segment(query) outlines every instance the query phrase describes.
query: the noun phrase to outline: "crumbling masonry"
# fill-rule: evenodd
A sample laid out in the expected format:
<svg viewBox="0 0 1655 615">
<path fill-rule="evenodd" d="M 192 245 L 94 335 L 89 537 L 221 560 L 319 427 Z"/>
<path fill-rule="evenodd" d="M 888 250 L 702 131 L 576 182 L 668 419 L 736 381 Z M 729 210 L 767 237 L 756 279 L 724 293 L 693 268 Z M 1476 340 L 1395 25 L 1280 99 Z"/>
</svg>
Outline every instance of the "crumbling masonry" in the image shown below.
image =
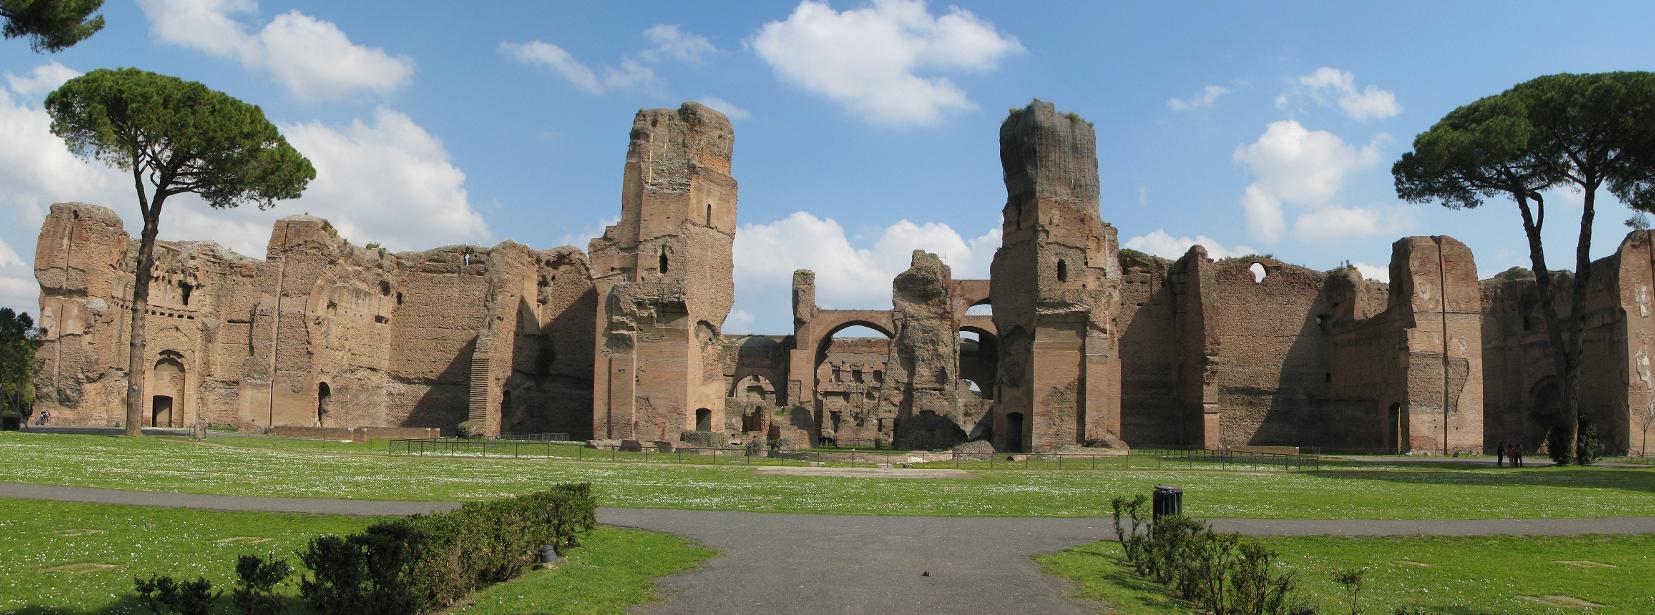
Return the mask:
<svg viewBox="0 0 1655 615">
<path fill-rule="evenodd" d="M 1366 280 L 1352 269 L 1316 271 L 1259 256 L 1213 261 L 1199 245 L 1174 262 L 1118 248 L 1115 229 L 1102 219 L 1095 135 L 1089 122 L 1039 101 L 1011 113 L 999 129 L 1006 190 L 1001 242 L 988 280 L 957 280 L 938 256 L 916 250 L 911 267 L 893 280 L 891 307 L 827 310 L 817 305 L 813 272 L 793 274 L 793 331 L 786 335 L 724 335 L 734 295 L 732 247 L 737 221 L 732 128 L 725 116 L 695 103 L 637 113 L 624 166 L 620 220 L 587 248 L 536 250 L 513 242 L 398 253 L 346 243 L 325 220 L 301 215 L 277 221 L 263 260 L 243 257 L 209 242 L 159 242 L 147 329 L 146 424 L 157 426 L 223 425 L 247 429 L 436 428 L 450 433 L 468 419 L 491 434 L 565 433 L 577 438 L 724 446 L 755 442 L 786 448 L 828 444 L 941 449 L 981 440 L 1004 452 L 1135 446 L 1308 446 L 1346 450 L 1445 452 L 1516 442 L 1534 451 L 1557 422 L 1558 399 L 1532 275 L 1517 269 L 1479 282 L 1470 249 L 1448 236 L 1402 238 L 1393 245 L 1389 285 Z M 36 401 L 60 424 L 111 425 L 124 419 L 127 317 L 136 247 L 116 214 L 95 204 L 55 204 L 41 229 L 35 260 L 45 337 L 36 362 Z M 1644 453 L 1655 420 L 1654 319 L 1655 235 L 1639 230 L 1595 266 L 1588 310 L 1581 400 L 1613 452 Z M 871 328 L 889 339 L 834 337 L 854 325 Z"/>
</svg>

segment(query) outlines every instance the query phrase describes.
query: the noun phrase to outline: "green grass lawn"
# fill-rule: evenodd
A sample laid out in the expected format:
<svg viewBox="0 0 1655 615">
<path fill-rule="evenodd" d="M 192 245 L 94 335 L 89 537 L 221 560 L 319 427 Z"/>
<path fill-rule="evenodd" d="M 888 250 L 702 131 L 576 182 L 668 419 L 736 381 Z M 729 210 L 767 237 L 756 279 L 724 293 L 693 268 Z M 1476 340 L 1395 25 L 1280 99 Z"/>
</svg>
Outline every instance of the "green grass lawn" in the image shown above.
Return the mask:
<svg viewBox="0 0 1655 615">
<path fill-rule="evenodd" d="M 1655 514 L 1655 469 L 1548 468 L 1512 469 L 1389 466 L 1349 467 L 1321 472 L 1223 471 L 1153 468 L 992 470 L 957 479 L 896 479 L 758 474 L 743 465 L 719 465 L 389 456 L 383 442 L 352 444 L 256 437 L 219 438 L 200 443 L 177 437 L 122 438 L 107 436 L 0 433 L 0 481 L 213 494 L 408 500 L 482 499 L 520 494 L 564 482 L 592 482 L 600 505 L 770 512 L 974 516 L 1089 516 L 1106 514 L 1107 500 L 1115 494 L 1147 493 L 1157 483 L 1183 487 L 1185 512 L 1202 517 L 1406 519 L 1459 518 L 1567 518 Z"/>
<path fill-rule="evenodd" d="M 231 512 L 0 499 L 0 586 L 0 611 L 34 613 L 148 612 L 134 602 L 133 578 L 161 574 L 191 579 L 202 575 L 224 589 L 233 583 L 235 558 L 243 553 L 266 554 L 273 552 L 297 565 L 293 552 L 317 534 L 354 532 L 375 522 L 377 518 L 294 514 Z M 288 586 L 286 593 L 293 596 L 297 588 Z"/>
<path fill-rule="evenodd" d="M 1319 613 L 1349 613 L 1350 593 L 1332 579 L 1335 571 L 1363 567 L 1368 569 L 1360 597 L 1363 613 L 1390 613 L 1395 606 L 1423 607 L 1429 613 L 1474 614 L 1567 613 L 1584 609 L 1547 603 L 1566 597 L 1603 605 L 1590 613 L 1655 613 L 1655 593 L 1650 590 L 1649 579 L 1655 575 L 1655 536 L 1583 536 L 1579 537 L 1373 538 L 1277 538 L 1259 539 L 1282 554 L 1281 565 L 1297 574 L 1300 600 L 1316 605 Z M 1193 610 L 1171 598 L 1161 586 L 1134 577 L 1124 563 L 1118 543 L 1102 541 L 1035 558 L 1047 572 L 1075 581 L 1078 596 L 1100 603 L 1111 613 L 1189 613 Z"/>
<path fill-rule="evenodd" d="M 565 613 L 623 613 L 635 606 L 656 599 L 653 578 L 674 574 L 694 567 L 716 553 L 689 540 L 672 535 L 632 529 L 601 526 L 583 541 L 583 546 L 569 552 L 567 563 L 556 569 L 532 571 L 519 578 L 483 589 L 470 597 L 469 604 L 456 608 L 453 612 L 470 614 Z"/>
<path fill-rule="evenodd" d="M 0 613 L 147 613 L 135 600 L 132 578 L 164 573 L 182 579 L 204 576 L 225 592 L 215 611 L 232 613 L 227 593 L 233 583 L 235 558 L 242 553 L 275 554 L 300 567 L 295 552 L 316 534 L 354 532 L 378 520 L 368 517 L 213 511 L 0 499 Z M 584 539 L 584 546 L 568 551 L 569 564 L 554 570 L 536 571 L 473 594 L 475 605 L 464 608 L 466 613 L 617 613 L 654 598 L 653 578 L 691 568 L 713 553 L 687 540 L 666 534 L 601 526 Z M 295 612 L 307 612 L 297 597 L 297 574 L 278 588 Z"/>
</svg>

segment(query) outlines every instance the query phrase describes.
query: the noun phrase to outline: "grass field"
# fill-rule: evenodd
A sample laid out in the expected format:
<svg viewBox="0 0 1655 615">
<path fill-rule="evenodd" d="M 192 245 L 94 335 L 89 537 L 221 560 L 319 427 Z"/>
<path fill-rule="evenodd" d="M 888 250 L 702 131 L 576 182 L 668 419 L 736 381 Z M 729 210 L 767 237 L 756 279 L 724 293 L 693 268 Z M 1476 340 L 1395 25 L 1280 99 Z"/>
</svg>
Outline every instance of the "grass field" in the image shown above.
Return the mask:
<svg viewBox="0 0 1655 615">
<path fill-rule="evenodd" d="M 1403 519 L 1462 518 L 1567 518 L 1655 514 L 1655 469 L 1537 468 L 1523 470 L 1395 465 L 1364 467 L 1349 463 L 1318 473 L 1145 469 L 985 470 L 968 479 L 895 479 L 760 475 L 745 466 L 389 456 L 383 443 L 351 444 L 269 438 L 215 438 L 203 444 L 176 437 L 119 438 L 106 436 L 0 433 L 0 481 L 214 494 L 409 500 L 483 499 L 523 493 L 561 482 L 592 481 L 601 505 L 776 512 L 961 516 L 1087 516 L 1104 514 L 1111 495 L 1148 492 L 1158 482 L 1183 487 L 1185 512 L 1203 517 Z"/>
<path fill-rule="evenodd" d="M 1316 606 L 1321 613 L 1350 613 L 1350 593 L 1332 579 L 1335 571 L 1367 567 L 1360 603 L 1364 613 L 1389 613 L 1397 606 L 1423 607 L 1429 613 L 1480 615 L 1583 612 L 1582 606 L 1566 606 L 1568 598 L 1599 604 L 1588 612 L 1640 614 L 1655 612 L 1655 594 L 1647 583 L 1655 573 L 1655 536 L 1586 536 L 1578 537 L 1382 538 L 1276 538 L 1259 540 L 1282 553 L 1282 567 L 1297 574 L 1300 599 Z M 1109 613 L 1193 613 L 1189 607 L 1174 600 L 1159 586 L 1134 577 L 1122 558 L 1118 543 L 1099 542 L 1036 558 L 1046 571 L 1077 582 L 1079 596 L 1105 605 Z"/>
<path fill-rule="evenodd" d="M 148 613 L 134 601 L 132 578 L 164 573 L 182 579 L 204 576 L 227 593 L 233 583 L 235 558 L 243 553 L 276 554 L 299 566 L 294 552 L 317 534 L 354 532 L 374 522 L 376 518 L 268 513 L 226 512 L 0 499 L 0 602 L 0 613 Z M 586 538 L 584 546 L 568 551 L 569 563 L 560 569 L 534 572 L 475 594 L 467 613 L 618 613 L 654 597 L 652 578 L 689 568 L 712 553 L 684 539 L 664 534 L 601 526 Z M 306 612 L 297 596 L 297 576 L 280 586 L 294 612 Z M 227 595 L 220 599 L 216 612 L 233 612 Z"/>
</svg>

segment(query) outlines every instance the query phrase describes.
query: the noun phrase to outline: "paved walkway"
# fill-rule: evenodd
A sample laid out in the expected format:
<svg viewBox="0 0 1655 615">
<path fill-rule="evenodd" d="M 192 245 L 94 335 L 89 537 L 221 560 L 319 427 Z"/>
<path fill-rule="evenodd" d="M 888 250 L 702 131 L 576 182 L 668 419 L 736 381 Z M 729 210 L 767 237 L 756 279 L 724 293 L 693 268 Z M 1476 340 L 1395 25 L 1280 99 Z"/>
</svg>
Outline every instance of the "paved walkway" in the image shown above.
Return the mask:
<svg viewBox="0 0 1655 615">
<path fill-rule="evenodd" d="M 1065 581 L 1041 573 L 1029 556 L 1114 536 L 1108 518 L 1017 518 L 854 516 L 602 508 L 597 515 L 602 523 L 674 533 L 701 541 L 722 554 L 697 569 L 660 580 L 665 600 L 645 609 L 650 613 L 760 612 L 865 613 L 914 612 L 1001 612 L 1086 613 L 1092 609 L 1069 598 Z M 1260 536 L 1317 535 L 1378 536 L 1415 535 L 1547 535 L 1655 533 L 1655 517 L 1620 517 L 1599 519 L 1400 521 L 1360 520 L 1211 520 L 1216 529 Z M 217 509 L 364 515 L 395 515 L 453 509 L 454 503 L 211 496 L 0 483 L 0 497 Z"/>
</svg>

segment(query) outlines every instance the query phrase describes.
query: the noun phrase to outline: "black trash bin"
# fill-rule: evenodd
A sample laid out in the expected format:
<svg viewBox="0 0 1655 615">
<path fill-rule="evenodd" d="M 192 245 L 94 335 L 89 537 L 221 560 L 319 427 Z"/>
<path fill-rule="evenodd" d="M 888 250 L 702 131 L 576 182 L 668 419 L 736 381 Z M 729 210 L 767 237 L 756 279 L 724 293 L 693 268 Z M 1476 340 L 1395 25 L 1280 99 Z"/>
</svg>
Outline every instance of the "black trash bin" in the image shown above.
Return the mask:
<svg viewBox="0 0 1655 615">
<path fill-rule="evenodd" d="M 1154 489 L 1152 502 L 1153 512 L 1153 517 L 1157 519 L 1165 515 L 1174 515 L 1181 514 L 1181 502 L 1182 490 L 1176 487 L 1161 485 L 1157 485 Z"/>
</svg>

